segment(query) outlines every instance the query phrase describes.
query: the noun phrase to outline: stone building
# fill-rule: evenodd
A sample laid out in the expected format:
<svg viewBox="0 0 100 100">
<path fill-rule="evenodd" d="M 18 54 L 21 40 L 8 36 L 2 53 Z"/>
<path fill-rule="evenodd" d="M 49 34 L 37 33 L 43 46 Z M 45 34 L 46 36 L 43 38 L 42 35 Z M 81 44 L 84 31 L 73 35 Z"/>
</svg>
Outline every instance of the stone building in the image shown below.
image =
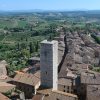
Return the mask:
<svg viewBox="0 0 100 100">
<path fill-rule="evenodd" d="M 40 59 L 41 71 L 41 85 L 39 89 L 38 88 L 37 93 L 33 98 L 33 100 L 78 100 L 78 97 L 76 95 L 69 93 L 65 93 L 68 92 L 73 92 L 71 87 L 72 85 L 71 81 L 69 79 L 68 85 L 67 82 L 68 80 L 64 78 L 60 78 L 58 83 L 58 67 L 57 69 L 58 65 L 58 43 L 55 41 L 48 41 L 44 40 L 46 41 L 41 42 L 41 55 Z M 62 89 L 64 86 L 64 92 Z"/>
<path fill-rule="evenodd" d="M 75 85 L 75 80 L 67 78 L 60 78 L 58 82 L 58 90 L 63 92 L 70 93 L 74 93 Z"/>
<path fill-rule="evenodd" d="M 40 71 L 39 71 L 34 74 L 23 73 L 21 72 L 17 74 L 14 78 L 14 80 L 9 83 L 11 83 L 17 86 L 16 87 L 16 88 L 25 93 L 25 97 L 27 98 L 31 98 L 33 95 L 34 94 L 35 94 L 37 89 L 39 88 L 40 84 Z"/>
<path fill-rule="evenodd" d="M 73 94 L 67 93 L 61 91 L 49 89 L 43 89 L 39 90 L 37 95 L 34 96 L 32 100 L 78 100 L 78 97 L 77 96 Z"/>
<path fill-rule="evenodd" d="M 86 98 L 86 100 L 100 100 L 100 85 L 88 85 L 86 89 L 87 93 Z"/>
<path fill-rule="evenodd" d="M 52 88 L 55 90 L 57 90 L 58 76 L 58 42 L 56 41 L 49 41 L 45 40 L 41 42 L 41 47 L 40 51 L 41 49 L 40 54 L 40 62 L 41 76 L 41 86 L 45 87 Z"/>
<path fill-rule="evenodd" d="M 80 80 L 79 84 L 80 83 L 77 88 L 77 93 L 80 99 L 81 100 L 86 100 L 86 99 L 87 98 L 91 98 L 92 95 L 90 95 L 97 92 L 99 95 L 100 89 L 99 91 L 100 79 L 100 74 L 95 72 L 90 71 L 89 73 L 89 71 L 85 73 L 81 73 L 80 79 L 78 80 Z M 87 99 L 88 100 L 95 100 L 99 100 L 99 96 L 96 96 L 98 94 L 94 94 L 94 97 L 93 98 L 95 99 Z M 99 88 L 94 92 L 93 88 L 94 88 L 97 87 Z M 95 98 L 95 97 L 98 98 L 96 99 Z"/>
</svg>

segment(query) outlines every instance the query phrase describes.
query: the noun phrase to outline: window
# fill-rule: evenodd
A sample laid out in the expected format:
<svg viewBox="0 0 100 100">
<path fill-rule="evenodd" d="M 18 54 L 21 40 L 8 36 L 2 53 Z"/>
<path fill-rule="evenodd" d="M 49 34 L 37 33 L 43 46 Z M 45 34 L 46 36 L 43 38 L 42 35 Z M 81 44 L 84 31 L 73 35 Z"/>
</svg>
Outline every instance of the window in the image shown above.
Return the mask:
<svg viewBox="0 0 100 100">
<path fill-rule="evenodd" d="M 74 93 L 77 93 L 77 91 L 78 90 L 74 89 Z"/>
<path fill-rule="evenodd" d="M 28 89 L 26 90 L 30 92 L 30 88 L 26 88 Z"/>
<path fill-rule="evenodd" d="M 69 86 L 67 88 L 69 91 Z"/>
<path fill-rule="evenodd" d="M 20 84 L 18 88 L 22 90 L 22 88 Z"/>
<path fill-rule="evenodd" d="M 47 71 L 46 74 L 47 76 Z"/>
<path fill-rule="evenodd" d="M 47 56 L 47 51 L 44 51 L 44 54 L 46 58 Z"/>
<path fill-rule="evenodd" d="M 69 85 L 67 88 L 67 93 L 69 93 Z"/>
<path fill-rule="evenodd" d="M 65 89 L 65 86 L 64 87 Z"/>
<path fill-rule="evenodd" d="M 73 93 L 72 89 L 71 92 L 72 93 Z"/>
<path fill-rule="evenodd" d="M 67 90 L 67 93 L 69 93 L 69 90 Z"/>
</svg>

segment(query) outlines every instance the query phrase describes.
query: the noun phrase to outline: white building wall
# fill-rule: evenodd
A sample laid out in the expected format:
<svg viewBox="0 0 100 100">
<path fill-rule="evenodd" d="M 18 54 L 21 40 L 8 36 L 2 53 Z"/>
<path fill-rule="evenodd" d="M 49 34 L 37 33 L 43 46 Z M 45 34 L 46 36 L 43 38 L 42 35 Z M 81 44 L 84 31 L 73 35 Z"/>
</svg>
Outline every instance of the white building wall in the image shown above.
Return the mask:
<svg viewBox="0 0 100 100">
<path fill-rule="evenodd" d="M 52 42 L 45 40 L 42 42 L 41 41 L 40 57 L 41 71 L 41 85 L 45 87 L 52 88 L 55 90 L 57 90 L 58 76 L 58 42 L 56 41 L 50 41 Z"/>
</svg>

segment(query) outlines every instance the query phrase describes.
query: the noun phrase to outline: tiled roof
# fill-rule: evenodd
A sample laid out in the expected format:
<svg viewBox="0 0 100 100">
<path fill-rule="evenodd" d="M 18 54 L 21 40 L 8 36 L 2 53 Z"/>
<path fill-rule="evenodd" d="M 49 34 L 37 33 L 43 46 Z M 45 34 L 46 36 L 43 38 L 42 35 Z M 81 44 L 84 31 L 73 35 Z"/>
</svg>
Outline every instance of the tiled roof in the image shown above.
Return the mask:
<svg viewBox="0 0 100 100">
<path fill-rule="evenodd" d="M 33 100 L 42 100 L 43 96 L 44 95 L 40 95 L 39 94 L 35 95 L 32 99 Z"/>
<path fill-rule="evenodd" d="M 38 90 L 37 92 L 38 94 L 43 96 L 44 94 L 44 100 L 53 100 L 53 98 L 58 97 L 60 95 L 62 95 L 62 99 L 64 95 L 65 98 L 65 96 L 71 98 L 69 97 L 76 98 L 77 98 L 77 95 L 72 94 L 63 92 L 61 91 L 49 89 L 41 89 L 43 90 Z M 40 98 L 39 100 L 41 100 Z M 34 99 L 33 98 L 33 100 L 34 100 Z M 65 100 L 65 99 L 64 98 L 64 100 Z"/>
<path fill-rule="evenodd" d="M 53 90 L 52 92 L 54 93 L 61 94 L 66 96 L 78 98 L 76 97 L 78 96 L 70 93 L 66 93 L 61 91 Z"/>
<path fill-rule="evenodd" d="M 4 79 L 0 79 L 0 82 L 8 82 L 12 80 L 13 80 L 13 78 L 7 77 Z"/>
<path fill-rule="evenodd" d="M 88 85 L 87 88 L 87 100 L 100 100 L 100 85 Z"/>
<path fill-rule="evenodd" d="M 72 83 L 71 79 L 61 78 L 58 80 L 58 84 L 69 86 L 73 85 L 72 84 Z"/>
<path fill-rule="evenodd" d="M 4 95 L 0 93 L 0 100 L 11 100 L 9 98 Z"/>
<path fill-rule="evenodd" d="M 42 94 L 44 95 L 49 94 L 52 92 L 52 89 L 39 89 L 37 92 L 37 93 Z"/>
<path fill-rule="evenodd" d="M 0 91 L 1 93 L 5 93 L 15 88 L 17 86 L 3 82 L 0 82 Z"/>
<path fill-rule="evenodd" d="M 26 84 L 34 86 L 39 82 L 40 82 L 40 71 L 39 71 L 34 74 L 23 73 L 19 73 L 14 77 L 14 81 L 15 81 Z"/>
<path fill-rule="evenodd" d="M 100 74 L 94 74 L 90 73 L 92 74 L 88 73 L 83 73 L 85 74 L 81 74 L 81 83 L 88 84 L 100 85 Z"/>
<path fill-rule="evenodd" d="M 84 69 L 85 70 L 86 69 L 87 71 L 89 64 L 75 64 L 75 66 L 79 69 Z"/>
</svg>

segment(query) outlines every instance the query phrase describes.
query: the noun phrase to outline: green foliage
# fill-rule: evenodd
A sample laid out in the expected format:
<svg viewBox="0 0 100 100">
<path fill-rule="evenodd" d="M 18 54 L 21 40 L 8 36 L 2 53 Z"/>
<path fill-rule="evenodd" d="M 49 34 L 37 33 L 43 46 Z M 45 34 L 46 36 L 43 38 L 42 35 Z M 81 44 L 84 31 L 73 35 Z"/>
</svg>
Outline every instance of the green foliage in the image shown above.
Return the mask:
<svg viewBox="0 0 100 100">
<path fill-rule="evenodd" d="M 45 39 L 51 40 L 55 39 L 53 38 L 60 35 L 59 34 L 64 32 L 66 35 L 66 32 L 73 32 L 71 33 L 77 32 L 81 32 L 85 34 L 93 33 L 92 32 L 92 30 L 95 34 L 95 31 L 99 32 L 100 30 L 100 26 L 99 15 L 96 15 L 96 20 L 92 18 L 92 16 L 91 14 L 87 14 L 87 16 L 85 13 L 77 12 L 77 14 L 73 12 L 46 12 L 42 13 L 24 13 L 8 14 L 8 16 L 0 16 L 0 60 L 1 60 L 5 59 L 8 63 L 9 65 L 8 70 L 10 75 L 14 74 L 15 69 L 16 70 L 20 70 L 28 65 L 28 60 L 31 56 L 35 55 L 39 56 L 40 42 Z M 93 36 L 93 37 L 100 45 L 100 38 Z"/>
<path fill-rule="evenodd" d="M 2 41 L 4 39 L 5 35 L 3 34 L 1 35 L 0 36 L 0 41 Z"/>
<path fill-rule="evenodd" d="M 100 72 L 100 67 L 98 67 L 94 66 L 93 69 L 93 71 Z"/>
<path fill-rule="evenodd" d="M 29 45 L 30 49 L 30 55 L 32 52 L 33 54 L 35 50 L 34 46 L 32 42 L 31 41 Z"/>
<path fill-rule="evenodd" d="M 91 36 L 93 37 L 98 44 L 100 44 L 100 38 L 93 34 Z"/>
</svg>

